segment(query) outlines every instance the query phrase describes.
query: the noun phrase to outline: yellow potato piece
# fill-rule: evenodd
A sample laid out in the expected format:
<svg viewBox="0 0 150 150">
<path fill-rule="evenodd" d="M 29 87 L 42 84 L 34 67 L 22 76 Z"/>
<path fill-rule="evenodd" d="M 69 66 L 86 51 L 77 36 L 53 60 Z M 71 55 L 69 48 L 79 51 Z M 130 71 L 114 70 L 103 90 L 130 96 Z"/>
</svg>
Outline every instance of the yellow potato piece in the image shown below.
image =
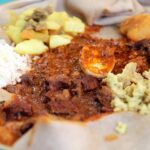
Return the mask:
<svg viewBox="0 0 150 150">
<path fill-rule="evenodd" d="M 18 19 L 15 24 L 15 26 L 19 27 L 17 28 L 23 29 L 26 23 L 27 22 L 23 19 Z"/>
<path fill-rule="evenodd" d="M 41 54 L 49 49 L 48 48 L 45 44 L 44 46 L 44 43 L 42 41 L 35 39 L 30 39 L 32 40 L 27 40 L 20 43 L 16 45 L 15 50 L 17 53 L 21 54 L 25 54 L 36 55 Z"/>
<path fill-rule="evenodd" d="M 50 38 L 50 43 L 49 41 L 50 48 L 55 48 L 59 46 L 66 45 L 70 43 L 71 43 L 71 39 L 73 38 L 67 35 L 52 35 Z"/>
<path fill-rule="evenodd" d="M 35 10 L 35 8 L 31 8 L 29 9 L 28 9 L 23 12 L 19 15 L 19 18 L 25 19 L 25 17 L 30 16 L 31 16 Z"/>
<path fill-rule="evenodd" d="M 14 25 L 15 24 L 18 18 L 18 16 L 15 12 L 11 10 L 12 11 L 8 11 L 9 15 L 10 15 L 10 19 L 7 25 L 5 26 Z"/>
<path fill-rule="evenodd" d="M 120 27 L 120 31 L 124 34 L 130 39 L 134 41 L 136 41 L 144 39 L 149 39 L 150 37 L 150 15 L 148 14 L 141 14 L 131 17 L 123 22 L 121 23 Z"/>
<path fill-rule="evenodd" d="M 64 27 L 64 31 L 67 33 L 70 33 L 74 35 L 76 35 L 78 33 L 83 33 L 85 30 L 85 24 L 79 19 L 75 17 L 68 19 L 64 24 L 63 29 Z"/>
<path fill-rule="evenodd" d="M 21 29 L 16 26 L 10 25 L 6 30 L 6 32 L 10 39 L 17 44 L 18 43 L 22 41 L 21 34 Z"/>
<path fill-rule="evenodd" d="M 44 32 L 45 33 L 40 32 L 36 32 L 33 30 L 24 30 L 21 34 L 22 39 L 24 40 L 33 39 L 37 39 L 42 41 L 46 43 L 50 42 L 49 41 L 49 37 L 48 33 Z"/>
<path fill-rule="evenodd" d="M 52 14 L 48 16 L 47 20 L 50 21 L 55 22 L 61 26 L 65 23 L 65 21 L 69 19 L 69 15 L 65 12 L 53 12 Z"/>
<path fill-rule="evenodd" d="M 70 35 L 64 34 L 60 35 L 65 38 L 67 38 L 71 40 L 74 38 Z"/>
<path fill-rule="evenodd" d="M 61 25 L 54 21 L 48 20 L 47 22 L 46 20 L 47 29 L 51 30 L 55 30 L 56 31 L 60 30 L 61 26 Z"/>
<path fill-rule="evenodd" d="M 22 41 L 21 35 L 21 31 L 25 25 L 26 21 L 22 19 L 18 19 L 14 25 L 10 25 L 6 28 L 6 32 L 11 40 L 17 44 L 18 43 Z"/>
</svg>

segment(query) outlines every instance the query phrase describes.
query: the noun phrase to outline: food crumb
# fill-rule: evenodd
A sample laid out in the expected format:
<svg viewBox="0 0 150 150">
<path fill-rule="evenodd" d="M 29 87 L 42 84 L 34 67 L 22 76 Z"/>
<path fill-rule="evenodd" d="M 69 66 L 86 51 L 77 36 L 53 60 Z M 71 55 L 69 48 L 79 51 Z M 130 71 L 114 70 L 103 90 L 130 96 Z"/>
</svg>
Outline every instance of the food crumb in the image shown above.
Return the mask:
<svg viewBox="0 0 150 150">
<path fill-rule="evenodd" d="M 105 140 L 109 142 L 114 141 L 118 139 L 118 136 L 115 134 L 110 134 L 106 136 L 105 135 Z"/>
<path fill-rule="evenodd" d="M 116 127 L 115 130 L 117 133 L 121 134 L 125 134 L 127 131 L 127 124 L 120 122 L 118 122 Z"/>
</svg>

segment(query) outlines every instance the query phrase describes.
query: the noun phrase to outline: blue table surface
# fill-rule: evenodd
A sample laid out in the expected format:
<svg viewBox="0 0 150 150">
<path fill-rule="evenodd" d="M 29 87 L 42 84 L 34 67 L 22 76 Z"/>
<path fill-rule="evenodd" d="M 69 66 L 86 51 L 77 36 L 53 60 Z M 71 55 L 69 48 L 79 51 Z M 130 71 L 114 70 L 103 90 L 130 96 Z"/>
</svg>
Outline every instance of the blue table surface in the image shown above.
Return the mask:
<svg viewBox="0 0 150 150">
<path fill-rule="evenodd" d="M 14 0 L 0 0 L 0 5 L 6 3 L 13 1 Z"/>
</svg>

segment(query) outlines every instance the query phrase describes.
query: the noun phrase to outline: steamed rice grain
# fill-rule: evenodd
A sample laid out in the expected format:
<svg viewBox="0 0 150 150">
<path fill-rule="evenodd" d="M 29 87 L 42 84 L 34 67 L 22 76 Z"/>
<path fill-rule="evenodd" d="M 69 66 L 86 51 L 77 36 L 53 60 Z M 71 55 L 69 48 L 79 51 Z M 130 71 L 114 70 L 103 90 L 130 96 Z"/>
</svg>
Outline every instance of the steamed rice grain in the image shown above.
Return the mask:
<svg viewBox="0 0 150 150">
<path fill-rule="evenodd" d="M 6 43 L 7 42 L 1 39 L 0 42 L 0 88 L 4 87 L 10 84 L 16 84 L 16 82 L 20 82 L 20 78 L 24 73 L 30 69 L 29 63 L 29 59 L 28 56 L 22 56 L 18 54 L 14 51 L 14 47 L 11 46 Z"/>
</svg>

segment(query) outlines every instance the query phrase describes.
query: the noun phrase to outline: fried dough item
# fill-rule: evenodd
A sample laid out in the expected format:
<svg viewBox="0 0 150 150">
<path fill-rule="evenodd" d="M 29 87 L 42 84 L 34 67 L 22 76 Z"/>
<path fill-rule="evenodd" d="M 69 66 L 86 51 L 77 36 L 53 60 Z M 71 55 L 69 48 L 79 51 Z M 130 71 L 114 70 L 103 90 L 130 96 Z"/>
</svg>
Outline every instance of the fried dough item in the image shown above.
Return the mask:
<svg viewBox="0 0 150 150">
<path fill-rule="evenodd" d="M 109 73 L 107 72 L 111 72 L 114 67 L 115 63 L 114 51 L 113 48 L 107 49 L 103 49 L 91 46 L 84 46 L 81 52 L 80 60 L 80 64 L 84 72 L 90 75 L 94 76 L 98 78 L 102 78 L 106 76 Z"/>
<path fill-rule="evenodd" d="M 138 41 L 144 39 L 149 39 L 150 37 L 150 15 L 148 14 L 141 14 L 131 17 L 123 22 L 121 23 L 120 28 L 121 33 L 123 33 L 125 35 L 130 39 L 134 41 Z"/>
</svg>

